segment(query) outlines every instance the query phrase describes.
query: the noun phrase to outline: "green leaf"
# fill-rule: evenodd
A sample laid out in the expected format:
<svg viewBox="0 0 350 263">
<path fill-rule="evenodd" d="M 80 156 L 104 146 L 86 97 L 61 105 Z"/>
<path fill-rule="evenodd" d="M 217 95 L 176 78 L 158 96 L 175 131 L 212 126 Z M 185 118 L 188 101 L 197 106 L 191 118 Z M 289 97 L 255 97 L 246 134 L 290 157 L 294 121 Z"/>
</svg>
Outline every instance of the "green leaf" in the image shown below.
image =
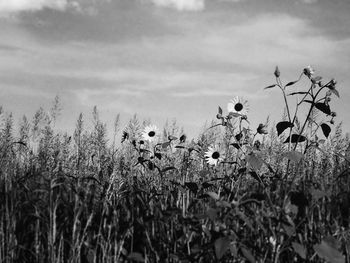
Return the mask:
<svg viewBox="0 0 350 263">
<path fill-rule="evenodd" d="M 302 259 L 306 259 L 306 250 L 304 246 L 298 243 L 294 242 L 292 242 L 292 246 L 294 250 Z"/>
<path fill-rule="evenodd" d="M 339 251 L 338 250 L 335 244 L 337 242 L 333 242 L 330 238 L 329 240 L 325 239 L 323 240 L 322 240 L 321 244 L 314 245 L 314 247 L 313 247 L 315 251 L 320 258 L 324 259 L 329 262 L 334 263 L 345 263 L 345 259 L 342 253 Z"/>
<path fill-rule="evenodd" d="M 304 95 L 309 93 L 307 92 L 291 92 L 293 93 L 288 94 L 288 96 L 297 95 L 297 94 L 300 95 Z"/>
<path fill-rule="evenodd" d="M 216 239 L 215 244 L 215 250 L 216 258 L 219 260 L 223 257 L 227 250 L 229 249 L 231 241 L 230 241 L 229 237 L 223 237 Z"/>
<path fill-rule="evenodd" d="M 170 135 L 168 137 L 169 142 L 170 141 L 177 140 L 178 138 L 174 136 Z"/>
<path fill-rule="evenodd" d="M 268 86 L 263 89 L 269 89 L 274 87 L 278 84 L 274 84 L 269 86 Z"/>
<path fill-rule="evenodd" d="M 128 255 L 128 259 L 131 260 L 138 262 L 144 262 L 145 260 L 141 253 L 135 252 L 133 252 Z"/>
<path fill-rule="evenodd" d="M 323 133 L 324 134 L 327 139 L 329 135 L 331 131 L 331 130 L 330 126 L 324 123 L 322 123 L 321 126 Z"/>
<path fill-rule="evenodd" d="M 213 208 L 209 208 L 206 212 L 206 214 L 210 220 L 212 220 L 214 223 L 217 217 L 218 211 L 218 210 Z"/>
<path fill-rule="evenodd" d="M 334 89 L 330 89 L 331 92 L 335 94 L 339 99 L 339 96 L 340 98 L 339 93 L 334 87 Z"/>
<path fill-rule="evenodd" d="M 294 127 L 294 124 L 290 122 L 286 121 L 281 121 L 283 122 L 279 122 L 276 126 L 277 132 L 278 132 L 278 136 L 285 130 L 288 128 L 290 128 Z"/>
<path fill-rule="evenodd" d="M 179 141 L 180 139 L 180 143 L 184 143 L 186 140 L 186 135 L 184 134 L 180 137 Z"/>
<path fill-rule="evenodd" d="M 332 114 L 331 113 L 331 111 L 329 105 L 324 103 L 315 103 L 315 107 L 319 110 L 328 115 Z"/>
<path fill-rule="evenodd" d="M 295 151 L 289 151 L 285 153 L 282 155 L 291 161 L 296 162 L 294 163 L 298 163 L 303 159 L 304 155 L 301 152 Z"/>
<path fill-rule="evenodd" d="M 231 117 L 235 117 L 234 118 L 245 116 L 241 114 L 236 112 L 229 112 L 229 116 Z"/>
<path fill-rule="evenodd" d="M 293 134 L 292 136 L 287 138 L 284 142 L 285 143 L 289 143 L 290 139 L 291 141 L 291 143 L 303 142 L 306 141 L 306 137 L 302 135 L 297 134 Z"/>
<path fill-rule="evenodd" d="M 250 250 L 247 249 L 243 247 L 240 248 L 244 256 L 248 261 L 252 263 L 256 263 L 256 261 L 253 255 Z"/>
<path fill-rule="evenodd" d="M 312 189 L 311 192 L 312 198 L 316 201 L 317 201 L 322 198 L 327 196 L 327 193 L 324 191 L 316 189 Z"/>
<path fill-rule="evenodd" d="M 243 137 L 243 135 L 241 131 L 239 134 L 235 135 L 235 139 L 238 141 L 240 141 Z"/>
<path fill-rule="evenodd" d="M 308 103 L 312 104 L 314 103 L 310 100 L 304 100 L 302 101 Z"/>
<path fill-rule="evenodd" d="M 170 142 L 165 142 L 161 144 L 161 146 L 164 150 L 165 149 L 170 146 Z"/>
<path fill-rule="evenodd" d="M 215 200 L 219 200 L 220 198 L 218 194 L 213 192 L 207 192 L 206 195 L 207 195 Z"/>
<path fill-rule="evenodd" d="M 222 115 L 223 111 L 221 107 L 219 105 L 218 109 L 218 113 L 221 115 Z"/>
<path fill-rule="evenodd" d="M 297 80 L 295 81 L 293 81 L 286 84 L 285 87 L 287 87 L 293 85 L 299 81 Z"/>
<path fill-rule="evenodd" d="M 257 156 L 253 153 L 252 153 L 247 156 L 246 155 L 246 160 L 249 165 L 255 170 L 257 171 L 258 169 L 259 171 L 263 164 L 263 162 L 260 157 Z"/>
<path fill-rule="evenodd" d="M 162 153 L 155 153 L 154 156 L 160 160 L 161 160 L 162 155 L 160 154 Z"/>
</svg>

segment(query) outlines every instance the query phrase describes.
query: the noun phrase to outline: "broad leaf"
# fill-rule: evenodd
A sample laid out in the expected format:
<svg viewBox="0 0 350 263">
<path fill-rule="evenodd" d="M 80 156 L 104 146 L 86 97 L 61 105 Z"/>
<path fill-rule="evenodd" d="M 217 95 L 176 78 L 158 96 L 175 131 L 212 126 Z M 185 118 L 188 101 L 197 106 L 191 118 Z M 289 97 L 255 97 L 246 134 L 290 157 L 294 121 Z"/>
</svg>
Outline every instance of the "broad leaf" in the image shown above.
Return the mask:
<svg viewBox="0 0 350 263">
<path fill-rule="evenodd" d="M 257 156 L 253 153 L 252 153 L 247 156 L 246 155 L 246 160 L 251 167 L 255 170 L 257 171 L 258 169 L 259 171 L 263 164 L 263 162 L 260 157 Z"/>
<path fill-rule="evenodd" d="M 256 263 L 256 261 L 253 255 L 250 250 L 247 249 L 243 247 L 241 247 L 241 250 L 244 256 L 248 261 L 252 263 Z"/>
<path fill-rule="evenodd" d="M 304 246 L 298 243 L 294 242 L 292 242 L 292 246 L 294 250 L 302 259 L 306 259 L 306 250 Z"/>
<path fill-rule="evenodd" d="M 161 160 L 162 155 L 160 154 L 162 153 L 155 153 L 154 156 L 160 160 Z"/>
<path fill-rule="evenodd" d="M 297 80 L 295 81 L 293 81 L 286 84 L 285 87 L 287 87 L 293 85 L 299 81 Z"/>
<path fill-rule="evenodd" d="M 243 136 L 242 132 L 236 135 L 235 136 L 236 140 L 239 141 L 243 138 Z"/>
<path fill-rule="evenodd" d="M 170 142 L 165 142 L 161 144 L 161 146 L 164 150 L 165 149 L 170 146 Z"/>
<path fill-rule="evenodd" d="M 323 133 L 324 134 L 327 139 L 329 135 L 331 131 L 331 130 L 330 126 L 324 123 L 322 123 L 321 126 Z"/>
<path fill-rule="evenodd" d="M 283 122 L 279 122 L 276 126 L 277 132 L 278 132 L 278 136 L 285 130 L 288 128 L 290 128 L 294 127 L 294 124 L 290 122 L 286 121 L 281 121 Z"/>
<path fill-rule="evenodd" d="M 218 109 L 218 113 L 221 115 L 222 115 L 223 111 L 221 107 L 219 105 Z"/>
<path fill-rule="evenodd" d="M 335 94 L 339 99 L 339 96 L 340 98 L 339 93 L 336 89 L 331 89 L 330 91 Z"/>
<path fill-rule="evenodd" d="M 282 155 L 291 161 L 296 162 L 294 163 L 298 163 L 303 159 L 304 155 L 301 152 L 295 151 L 289 151 L 285 153 Z"/>
<path fill-rule="evenodd" d="M 306 137 L 302 135 L 297 134 L 293 134 L 292 136 L 287 138 L 284 142 L 285 143 L 289 143 L 290 139 L 291 141 L 291 143 L 303 142 L 306 141 Z"/>
<path fill-rule="evenodd" d="M 308 103 L 312 104 L 314 103 L 310 100 L 304 100 L 302 101 Z"/>
<path fill-rule="evenodd" d="M 324 191 L 316 189 L 312 189 L 311 192 L 312 198 L 316 201 L 317 201 L 322 198 L 327 196 L 327 193 Z"/>
<path fill-rule="evenodd" d="M 211 192 L 207 192 L 206 195 L 207 195 L 215 200 L 219 200 L 219 195 L 217 193 Z"/>
<path fill-rule="evenodd" d="M 179 139 L 177 137 L 170 135 L 169 134 L 168 139 L 170 141 Z"/>
<path fill-rule="evenodd" d="M 268 89 L 272 88 L 276 86 L 276 84 L 275 84 L 268 86 L 263 89 Z"/>
<path fill-rule="evenodd" d="M 215 251 L 216 257 L 219 261 L 221 259 L 229 248 L 230 244 L 231 241 L 230 241 L 229 237 L 220 237 L 222 238 L 218 238 L 215 242 Z"/>
<path fill-rule="evenodd" d="M 329 241 L 329 240 L 324 239 L 321 243 L 322 244 L 314 245 L 314 249 L 317 254 L 320 258 L 324 259 L 329 262 L 334 263 L 345 263 L 345 259 L 343 255 L 336 247 L 334 243 Z"/>
<path fill-rule="evenodd" d="M 218 210 L 213 208 L 209 208 L 206 212 L 207 217 L 214 222 L 215 222 L 216 218 L 217 218 Z"/>
<path fill-rule="evenodd" d="M 179 141 L 180 139 L 180 143 L 184 143 L 186 140 L 186 135 L 184 134 L 180 137 Z"/>
<path fill-rule="evenodd" d="M 307 92 L 293 92 L 289 94 L 288 95 L 288 96 L 297 95 L 304 95 L 309 93 Z"/>
<path fill-rule="evenodd" d="M 331 113 L 331 111 L 329 105 L 328 105 L 324 103 L 315 103 L 315 107 L 319 110 L 328 115 L 332 114 Z"/>
</svg>

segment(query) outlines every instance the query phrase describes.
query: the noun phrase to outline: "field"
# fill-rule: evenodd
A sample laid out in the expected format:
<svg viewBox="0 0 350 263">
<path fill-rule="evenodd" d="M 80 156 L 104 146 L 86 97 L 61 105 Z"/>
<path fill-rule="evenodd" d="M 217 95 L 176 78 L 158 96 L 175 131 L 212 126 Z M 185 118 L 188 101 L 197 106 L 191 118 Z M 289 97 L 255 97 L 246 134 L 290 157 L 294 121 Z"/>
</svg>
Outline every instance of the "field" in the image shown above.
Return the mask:
<svg viewBox="0 0 350 263">
<path fill-rule="evenodd" d="M 298 80 L 282 85 L 278 68 L 274 72 L 275 83 L 265 89 L 280 89 L 286 110 L 281 109 L 282 120 L 274 123 L 268 120 L 256 127 L 250 127 L 247 101 L 239 97 L 234 98 L 226 107 L 218 107 L 217 118 L 194 139 L 189 139 L 175 121 L 167 124 L 161 129 L 134 116 L 124 128 L 116 117 L 112 139 L 107 136 L 107 125 L 100 120 L 97 108 L 93 108 L 93 127 L 88 129 L 83 115 L 78 116 L 74 134 L 57 132 L 55 125 L 60 110 L 58 98 L 48 113 L 40 108 L 31 120 L 23 116 L 18 130 L 14 131 L 12 115 L 1 110 L 0 155 L 0 262 L 107 262 L 340 262 L 350 262 L 350 188 L 349 165 L 350 157 L 349 138 L 343 134 L 341 123 L 335 123 L 336 113 L 331 111 L 331 98 L 339 96 L 335 80 L 323 81 L 308 66 L 302 72 Z M 293 92 L 293 87 L 302 79 L 310 84 L 305 90 Z M 298 97 L 296 105 L 289 103 Z"/>
</svg>

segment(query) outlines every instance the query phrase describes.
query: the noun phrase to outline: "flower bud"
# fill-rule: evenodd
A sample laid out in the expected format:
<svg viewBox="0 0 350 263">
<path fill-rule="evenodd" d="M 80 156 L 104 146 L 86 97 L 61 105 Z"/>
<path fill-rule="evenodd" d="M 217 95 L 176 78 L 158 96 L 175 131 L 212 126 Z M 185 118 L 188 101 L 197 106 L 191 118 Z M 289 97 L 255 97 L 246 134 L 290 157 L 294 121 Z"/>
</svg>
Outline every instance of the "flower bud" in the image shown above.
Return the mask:
<svg viewBox="0 0 350 263">
<path fill-rule="evenodd" d="M 311 78 L 314 74 L 315 72 L 313 68 L 309 65 L 309 67 L 308 65 L 305 69 L 304 67 L 303 73 L 308 77 Z"/>
<path fill-rule="evenodd" d="M 327 86 L 330 90 L 334 90 L 336 87 L 337 81 L 334 79 L 333 78 Z"/>
<path fill-rule="evenodd" d="M 260 134 L 268 134 L 267 127 L 267 126 L 261 123 L 260 123 L 257 129 L 257 133 Z"/>
<path fill-rule="evenodd" d="M 280 72 L 278 66 L 276 66 L 274 73 L 274 74 L 276 78 L 280 77 Z"/>
</svg>

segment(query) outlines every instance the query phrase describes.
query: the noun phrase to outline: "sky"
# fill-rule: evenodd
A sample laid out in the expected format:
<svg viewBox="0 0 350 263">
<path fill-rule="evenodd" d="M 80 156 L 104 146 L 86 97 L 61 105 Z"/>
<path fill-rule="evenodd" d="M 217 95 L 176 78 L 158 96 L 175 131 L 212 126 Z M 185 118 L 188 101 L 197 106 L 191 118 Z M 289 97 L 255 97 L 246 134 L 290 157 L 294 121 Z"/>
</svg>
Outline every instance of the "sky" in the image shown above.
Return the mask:
<svg viewBox="0 0 350 263">
<path fill-rule="evenodd" d="M 310 64 L 325 81 L 336 78 L 340 98 L 332 97 L 331 109 L 337 112 L 336 124 L 342 121 L 344 131 L 350 131 L 350 121 L 348 117 L 350 94 L 348 74 L 350 70 L 350 1 L 345 0 L 124 0 L 0 0 L 0 104 L 18 120 L 25 113 L 30 119 L 39 107 L 49 109 L 56 94 L 61 98 L 62 112 L 58 124 L 61 130 L 73 130 L 80 111 L 84 113 L 87 123 L 91 118 L 92 107 L 97 106 L 101 117 L 111 128 L 116 115 L 120 113 L 123 126 L 135 113 L 142 119 L 149 119 L 161 128 L 167 120 L 175 120 L 191 136 L 196 136 L 202 129 L 205 122 L 214 119 L 219 105 L 226 111 L 227 103 L 236 96 L 244 97 L 249 102 L 250 110 L 248 116 L 253 129 L 269 115 L 272 121 L 280 121 L 283 111 L 283 99 L 279 89 L 263 90 L 267 86 L 274 83 L 273 71 L 278 64 L 284 84 L 297 79 L 304 68 Z M 296 88 L 300 90 L 309 87 L 305 77 Z M 291 105 L 295 103 L 294 98 L 289 98 Z"/>
</svg>

